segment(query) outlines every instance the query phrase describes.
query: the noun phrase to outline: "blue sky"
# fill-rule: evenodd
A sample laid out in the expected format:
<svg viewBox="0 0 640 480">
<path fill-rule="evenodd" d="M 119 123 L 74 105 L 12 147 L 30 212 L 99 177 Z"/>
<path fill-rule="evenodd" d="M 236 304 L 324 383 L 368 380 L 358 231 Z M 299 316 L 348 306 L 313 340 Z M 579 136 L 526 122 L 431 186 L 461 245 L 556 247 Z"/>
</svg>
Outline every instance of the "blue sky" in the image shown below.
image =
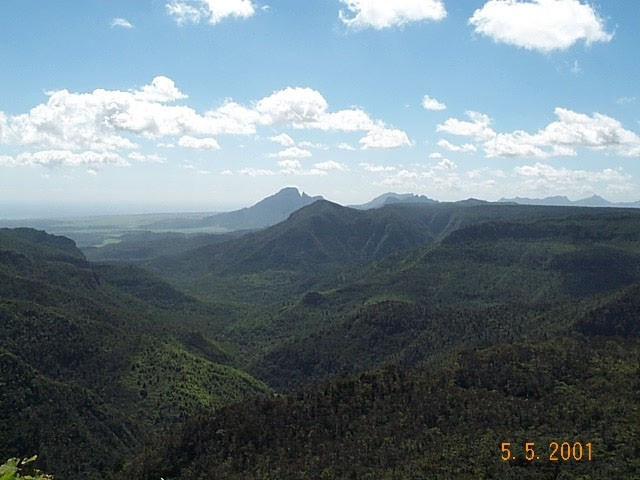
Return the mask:
<svg viewBox="0 0 640 480">
<path fill-rule="evenodd" d="M 442 200 L 561 195 L 574 199 L 596 194 L 618 201 L 640 200 L 640 81 L 638 15 L 633 1 L 588 3 L 584 0 L 306 0 L 167 0 L 56 2 L 20 0 L 0 4 L 0 190 L 0 217 L 63 211 L 86 213 L 199 210 L 217 210 L 249 204 L 289 184 L 341 203 L 358 203 L 386 191 L 413 192 Z"/>
</svg>

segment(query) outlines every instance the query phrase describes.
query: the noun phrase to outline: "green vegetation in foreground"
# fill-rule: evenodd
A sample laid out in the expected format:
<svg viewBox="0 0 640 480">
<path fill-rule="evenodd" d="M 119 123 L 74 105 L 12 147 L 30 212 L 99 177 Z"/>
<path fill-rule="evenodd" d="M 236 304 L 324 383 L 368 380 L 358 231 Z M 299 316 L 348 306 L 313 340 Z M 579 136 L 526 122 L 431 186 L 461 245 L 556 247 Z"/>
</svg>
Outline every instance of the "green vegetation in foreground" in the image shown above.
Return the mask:
<svg viewBox="0 0 640 480">
<path fill-rule="evenodd" d="M 0 480 L 15 480 L 19 479 L 28 480 L 52 480 L 53 477 L 37 471 L 31 475 L 21 474 L 20 472 L 31 463 L 38 459 L 36 456 L 30 458 L 21 460 L 16 458 L 12 458 L 0 466 Z"/>
</svg>

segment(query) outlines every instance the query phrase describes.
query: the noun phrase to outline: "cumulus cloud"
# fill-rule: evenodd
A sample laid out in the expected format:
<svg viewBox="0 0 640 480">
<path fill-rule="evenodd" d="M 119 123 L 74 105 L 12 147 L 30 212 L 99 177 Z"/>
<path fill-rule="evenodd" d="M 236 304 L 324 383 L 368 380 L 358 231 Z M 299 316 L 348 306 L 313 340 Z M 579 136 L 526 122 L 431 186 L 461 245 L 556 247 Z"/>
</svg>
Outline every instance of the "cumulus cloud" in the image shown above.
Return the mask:
<svg viewBox="0 0 640 480">
<path fill-rule="evenodd" d="M 270 154 L 269 157 L 274 158 L 307 158 L 312 156 L 312 153 L 310 151 L 303 149 L 293 146 L 295 147 L 290 147 L 286 149 L 274 154 Z"/>
<path fill-rule="evenodd" d="M 349 27 L 358 29 L 371 27 L 378 30 L 391 27 L 402 26 L 408 23 L 425 20 L 439 21 L 445 18 L 447 14 L 443 0 L 339 0 L 347 7 L 347 12 L 340 10 L 339 17 L 343 23 Z"/>
<path fill-rule="evenodd" d="M 343 164 L 332 160 L 314 164 L 314 168 L 323 171 L 335 170 L 340 171 L 344 171 L 349 169 Z"/>
<path fill-rule="evenodd" d="M 67 90 L 48 92 L 48 101 L 33 108 L 27 113 L 8 118 L 4 114 L 0 120 L 2 127 L 1 142 L 26 147 L 32 147 L 47 150 L 72 150 L 112 151 L 138 148 L 131 138 L 138 136 L 149 139 L 171 136 L 233 134 L 255 134 L 259 113 L 232 102 L 228 102 L 217 109 L 200 114 L 191 108 L 183 105 L 173 105 L 176 101 L 187 98 L 175 85 L 171 79 L 157 76 L 150 84 L 133 91 L 104 90 L 99 89 L 89 93 L 72 93 Z"/>
<path fill-rule="evenodd" d="M 328 131 L 340 131 L 351 132 L 368 130 L 374 127 L 374 122 L 367 113 L 360 109 L 348 109 L 323 115 L 318 121 L 311 122 L 306 125 L 307 128 L 313 128 Z"/>
<path fill-rule="evenodd" d="M 0 144 L 4 143 L 5 141 L 5 135 L 7 132 L 7 124 L 8 120 L 6 115 L 4 112 L 0 111 Z"/>
<path fill-rule="evenodd" d="M 444 139 L 442 139 L 437 142 L 437 145 L 446 150 L 451 152 L 466 153 L 470 153 L 477 151 L 476 145 L 471 144 L 456 145 Z"/>
<path fill-rule="evenodd" d="M 467 177 L 471 179 L 475 179 L 489 176 L 490 177 L 502 178 L 506 178 L 506 175 L 504 171 L 499 169 L 493 170 L 486 167 L 477 169 L 467 171 Z"/>
<path fill-rule="evenodd" d="M 439 111 L 444 110 L 447 108 L 445 104 L 439 101 L 438 100 L 427 95 L 423 97 L 422 105 L 424 109 L 434 111 Z"/>
<path fill-rule="evenodd" d="M 165 163 L 166 159 L 156 154 L 142 154 L 138 152 L 131 152 L 127 157 L 132 160 L 137 162 L 150 163 Z"/>
<path fill-rule="evenodd" d="M 17 165 L 16 160 L 14 157 L 6 155 L 0 155 L 0 166 L 7 166 L 11 167 Z"/>
<path fill-rule="evenodd" d="M 325 145 L 320 143 L 316 143 L 309 141 L 303 141 L 299 143 L 299 146 L 303 148 L 311 148 L 321 150 L 327 150 L 330 148 L 329 147 Z"/>
<path fill-rule="evenodd" d="M 197 7 L 190 4 L 178 1 L 173 1 L 165 6 L 168 15 L 169 15 L 175 20 L 177 24 L 182 26 L 187 23 L 199 23 L 201 19 L 206 15 L 206 11 L 203 11 L 202 6 Z"/>
<path fill-rule="evenodd" d="M 267 176 L 271 176 L 276 175 L 276 172 L 272 170 L 264 169 L 246 168 L 238 171 L 239 174 L 248 176 L 252 177 Z"/>
<path fill-rule="evenodd" d="M 377 125 L 367 133 L 367 135 L 359 140 L 362 150 L 375 149 L 388 149 L 406 146 L 410 146 L 411 142 L 405 132 L 401 130 L 386 127 L 382 125 Z"/>
<path fill-rule="evenodd" d="M 350 132 L 371 130 L 376 124 L 365 111 L 355 108 L 330 112 L 328 103 L 321 93 L 310 88 L 292 87 L 287 87 L 268 96 L 258 101 L 255 106 L 255 111 L 260 114 L 260 124 L 267 125 L 287 124 L 296 129 L 316 129 L 326 131 L 341 131 Z"/>
<path fill-rule="evenodd" d="M 491 157 L 498 156 L 531 157 L 545 158 L 551 156 L 572 156 L 577 154 L 576 149 L 581 147 L 614 153 L 622 156 L 633 157 L 640 156 L 640 137 L 635 133 L 625 129 L 619 121 L 603 114 L 595 113 L 591 116 L 559 107 L 554 110 L 558 120 L 551 123 L 544 128 L 533 134 L 523 131 L 499 134 L 484 144 L 485 153 Z"/>
<path fill-rule="evenodd" d="M 374 165 L 369 163 L 360 163 L 360 166 L 366 171 L 372 173 L 389 172 L 393 172 L 397 170 L 397 168 L 393 166 Z"/>
<path fill-rule="evenodd" d="M 79 155 L 89 151 L 105 159 L 114 159 L 107 152 L 126 157 L 129 150 L 139 149 L 142 141 L 154 140 L 156 145 L 167 147 L 178 145 L 183 148 L 220 149 L 216 137 L 220 135 L 254 135 L 259 127 L 281 125 L 301 129 L 316 129 L 324 131 L 360 131 L 369 133 L 360 142 L 363 148 L 388 148 L 410 144 L 405 133 L 399 130 L 386 128 L 381 120 L 373 121 L 365 111 L 355 108 L 330 112 L 327 101 L 318 91 L 307 88 L 284 88 L 247 106 L 228 100 L 219 107 L 203 112 L 198 112 L 182 102 L 189 97 L 180 90 L 172 79 L 158 75 L 150 84 L 129 91 L 97 89 L 91 92 L 75 93 L 65 89 L 47 92 L 47 101 L 32 108 L 28 112 L 13 116 L 0 112 L 0 144 L 47 152 L 69 152 Z M 301 146 L 327 149 L 324 145 L 307 142 L 296 147 L 293 139 L 284 133 L 270 138 L 287 148 L 277 156 L 299 158 L 307 157 L 312 154 Z M 75 163 L 73 159 L 60 163 Z M 19 157 L 30 161 L 29 157 Z"/>
<path fill-rule="evenodd" d="M 117 27 L 122 28 L 129 29 L 133 28 L 133 26 L 128 20 L 123 18 L 118 17 L 113 19 L 110 25 L 112 29 L 113 28 Z"/>
<path fill-rule="evenodd" d="M 179 146 L 187 148 L 205 150 L 218 150 L 221 148 L 215 138 L 198 138 L 186 135 L 179 138 L 178 144 Z"/>
<path fill-rule="evenodd" d="M 424 189 L 448 191 L 461 188 L 462 180 L 457 170 L 458 166 L 449 159 L 443 159 L 435 164 L 425 165 L 410 169 L 406 168 L 388 169 L 367 169 L 368 172 L 379 174 L 382 178 L 377 183 L 390 187 L 401 187 L 409 189 L 419 190 Z"/>
<path fill-rule="evenodd" d="M 363 110 L 356 108 L 341 110 L 334 112 L 328 112 L 328 102 L 318 91 L 308 88 L 288 87 L 258 101 L 255 106 L 255 110 L 260 116 L 260 124 L 267 125 L 285 124 L 297 129 L 317 129 L 325 131 L 343 131 L 347 132 L 366 131 L 367 135 L 360 141 L 362 148 L 392 148 L 411 144 L 405 132 L 395 129 L 386 128 L 381 121 L 376 122 Z"/>
<path fill-rule="evenodd" d="M 256 111 L 262 115 L 261 122 L 267 125 L 280 124 L 290 124 L 295 128 L 304 128 L 305 124 L 310 123 L 318 122 L 328 109 L 328 104 L 324 97 L 317 91 L 309 88 L 296 88 L 288 87 L 258 101 L 256 105 Z"/>
<path fill-rule="evenodd" d="M 478 140 L 486 140 L 495 137 L 496 133 L 490 128 L 491 122 L 491 118 L 484 114 L 473 111 L 467 111 L 466 115 L 471 121 L 465 121 L 454 118 L 449 118 L 442 124 L 437 125 L 436 131 L 448 133 L 454 135 L 472 137 Z"/>
<path fill-rule="evenodd" d="M 278 135 L 270 137 L 269 138 L 271 141 L 279 144 L 284 147 L 290 147 L 295 145 L 295 141 L 288 134 L 284 133 Z"/>
<path fill-rule="evenodd" d="M 351 151 L 355 151 L 356 149 L 356 148 L 349 144 L 345 142 L 344 142 L 337 144 L 337 148 L 342 150 Z"/>
<path fill-rule="evenodd" d="M 527 49 L 548 52 L 555 50 L 566 50 L 580 40 L 584 40 L 588 45 L 597 42 L 609 42 L 614 35 L 606 32 L 604 23 L 592 6 L 577 0 L 533 0 L 529 1 L 511 0 L 488 0 L 482 8 L 476 9 L 468 23 L 474 27 L 475 32 L 490 37 L 495 41 Z"/>
<path fill-rule="evenodd" d="M 206 18 L 211 25 L 215 25 L 227 17 L 248 18 L 255 14 L 255 6 L 251 0 L 173 0 L 165 5 L 167 13 L 180 25 L 188 23 L 198 23 Z"/>
<path fill-rule="evenodd" d="M 626 174 L 620 169 L 606 169 L 599 171 L 575 170 L 562 167 L 558 168 L 542 163 L 536 163 L 532 165 L 519 166 L 514 169 L 514 181 L 520 192 L 529 192 L 540 195 L 551 195 L 560 193 L 577 197 L 592 194 L 597 191 L 605 191 L 613 194 L 633 190 L 634 186 L 631 175 Z"/>
<path fill-rule="evenodd" d="M 113 152 L 94 152 L 90 151 L 76 152 L 65 150 L 45 150 L 33 153 L 29 152 L 22 153 L 14 157 L 6 156 L 0 157 L 0 163 L 7 165 L 17 165 L 44 166 L 48 167 L 63 166 L 73 167 L 85 165 L 108 165 L 129 166 L 128 162 L 118 154 Z"/>
<path fill-rule="evenodd" d="M 138 101 L 147 102 L 169 103 L 188 98 L 188 96 L 179 90 L 172 79 L 164 76 L 157 76 L 152 81 L 150 85 L 146 85 L 137 91 L 133 93 L 133 98 Z M 98 90 L 97 92 L 102 92 Z"/>
<path fill-rule="evenodd" d="M 432 166 L 432 170 L 456 170 L 457 168 L 457 164 L 450 160 L 445 158 L 440 161 L 436 165 Z"/>
<path fill-rule="evenodd" d="M 281 169 L 280 173 L 287 174 L 295 174 L 300 172 L 302 166 L 299 160 L 294 160 L 288 159 L 290 160 L 284 160 L 277 162 L 278 165 Z"/>
<path fill-rule="evenodd" d="M 274 173 L 285 175 L 315 176 L 324 176 L 328 174 L 325 170 L 314 168 L 307 170 L 303 169 L 301 162 L 299 160 L 291 159 L 286 159 L 277 162 L 277 164 L 280 168 L 280 170 Z"/>
</svg>

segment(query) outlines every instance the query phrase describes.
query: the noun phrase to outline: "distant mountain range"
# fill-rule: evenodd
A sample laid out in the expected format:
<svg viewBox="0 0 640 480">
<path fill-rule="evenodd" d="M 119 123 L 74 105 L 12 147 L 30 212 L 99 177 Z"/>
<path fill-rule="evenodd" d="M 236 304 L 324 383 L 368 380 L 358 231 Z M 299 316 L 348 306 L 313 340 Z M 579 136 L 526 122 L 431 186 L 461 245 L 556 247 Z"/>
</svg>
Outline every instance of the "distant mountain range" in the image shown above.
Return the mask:
<svg viewBox="0 0 640 480">
<path fill-rule="evenodd" d="M 416 195 L 411 193 L 399 194 L 390 192 L 381 195 L 366 203 L 357 205 L 350 205 L 351 208 L 363 210 L 378 208 L 391 204 L 404 203 L 421 203 L 432 204 L 439 203 L 438 201 L 431 199 L 423 195 Z"/>
<path fill-rule="evenodd" d="M 603 198 L 597 195 L 595 195 L 580 200 L 572 201 L 565 196 L 554 196 L 538 199 L 517 197 L 512 199 L 502 199 L 498 202 L 509 203 L 515 203 L 523 205 L 561 206 L 605 207 L 626 208 L 640 208 L 640 201 L 632 202 L 622 202 L 616 203 L 610 202 Z"/>
<path fill-rule="evenodd" d="M 173 219 L 152 223 L 147 226 L 153 229 L 161 228 L 174 229 L 191 229 L 217 226 L 230 231 L 239 230 L 258 229 L 270 226 L 287 219 L 290 214 L 303 207 L 324 198 L 320 196 L 311 197 L 304 192 L 300 193 L 296 187 L 286 187 L 275 194 L 265 198 L 252 206 L 233 211 L 216 214 L 199 219 Z"/>
</svg>

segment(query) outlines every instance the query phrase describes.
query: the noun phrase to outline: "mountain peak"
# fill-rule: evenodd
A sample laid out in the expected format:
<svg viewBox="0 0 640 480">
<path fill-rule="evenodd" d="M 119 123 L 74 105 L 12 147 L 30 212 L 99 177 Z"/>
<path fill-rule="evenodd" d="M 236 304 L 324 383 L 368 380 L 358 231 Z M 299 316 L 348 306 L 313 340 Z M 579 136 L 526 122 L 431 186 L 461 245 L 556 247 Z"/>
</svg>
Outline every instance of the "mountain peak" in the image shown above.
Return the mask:
<svg viewBox="0 0 640 480">
<path fill-rule="evenodd" d="M 235 211 L 214 215 L 206 218 L 205 221 L 210 225 L 216 225 L 233 230 L 244 229 L 264 228 L 282 221 L 289 217 L 293 212 L 324 198 L 320 196 L 316 196 L 312 197 L 303 192 L 302 193 L 295 187 L 286 187 L 273 194 L 261 200 L 252 206 Z"/>
<path fill-rule="evenodd" d="M 400 203 L 425 203 L 434 204 L 439 202 L 431 199 L 423 195 L 418 195 L 411 193 L 398 194 L 391 192 L 383 194 L 364 204 L 356 205 L 352 205 L 351 207 L 361 210 L 365 210 L 383 207 L 383 206 Z"/>
</svg>

